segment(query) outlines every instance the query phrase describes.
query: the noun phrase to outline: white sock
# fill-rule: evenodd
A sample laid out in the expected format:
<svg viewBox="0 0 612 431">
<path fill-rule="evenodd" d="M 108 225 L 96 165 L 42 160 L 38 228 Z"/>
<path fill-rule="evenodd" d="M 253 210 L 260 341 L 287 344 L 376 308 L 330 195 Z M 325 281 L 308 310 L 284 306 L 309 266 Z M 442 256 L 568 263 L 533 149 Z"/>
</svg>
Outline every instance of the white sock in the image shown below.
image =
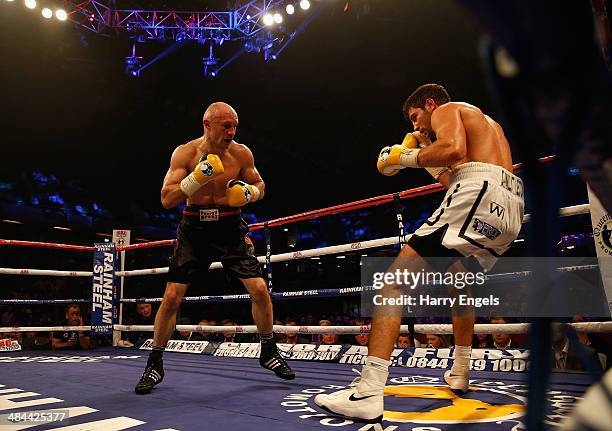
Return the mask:
<svg viewBox="0 0 612 431">
<path fill-rule="evenodd" d="M 357 386 L 357 391 L 363 395 L 369 395 L 381 393 L 384 389 L 389 374 L 388 369 L 391 362 L 374 356 L 368 356 L 365 364 L 362 369 L 360 382 Z"/>
<path fill-rule="evenodd" d="M 463 346 L 455 345 L 454 350 L 454 361 L 453 365 L 451 369 L 451 374 L 456 375 L 469 375 L 469 368 L 471 352 L 472 349 L 471 346 Z"/>
</svg>

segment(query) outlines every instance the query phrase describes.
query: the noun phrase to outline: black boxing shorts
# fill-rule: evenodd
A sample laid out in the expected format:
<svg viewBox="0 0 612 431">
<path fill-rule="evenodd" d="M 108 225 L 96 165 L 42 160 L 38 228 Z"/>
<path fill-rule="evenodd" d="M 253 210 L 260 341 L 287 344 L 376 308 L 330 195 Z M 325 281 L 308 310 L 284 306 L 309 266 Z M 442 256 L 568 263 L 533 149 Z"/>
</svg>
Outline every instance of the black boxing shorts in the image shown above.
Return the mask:
<svg viewBox="0 0 612 431">
<path fill-rule="evenodd" d="M 234 277 L 242 279 L 262 277 L 262 272 L 255 254 L 254 246 L 247 235 L 249 231 L 248 225 L 241 217 L 240 209 L 235 208 L 221 207 L 187 206 L 183 212 L 183 218 L 177 229 L 177 241 L 169 266 L 168 281 L 184 284 L 191 284 L 202 278 L 214 261 L 220 261 L 225 271 Z"/>
</svg>

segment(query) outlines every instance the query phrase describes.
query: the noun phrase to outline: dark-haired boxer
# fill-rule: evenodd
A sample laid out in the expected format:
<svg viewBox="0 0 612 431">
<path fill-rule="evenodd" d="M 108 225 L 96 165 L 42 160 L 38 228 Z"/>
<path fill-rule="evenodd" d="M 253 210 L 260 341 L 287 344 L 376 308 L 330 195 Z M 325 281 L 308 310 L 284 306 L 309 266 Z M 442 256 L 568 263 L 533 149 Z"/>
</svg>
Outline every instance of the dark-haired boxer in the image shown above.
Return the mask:
<svg viewBox="0 0 612 431">
<path fill-rule="evenodd" d="M 522 181 L 512 173 L 513 167 L 510 149 L 501 126 L 476 107 L 467 103 L 453 102 L 443 86 L 435 84 L 425 84 L 416 89 L 404 103 L 403 112 L 416 131 L 406 136 L 403 144 L 382 148 L 377 164 L 379 171 L 385 175 L 394 175 L 402 169 L 424 167 L 448 189 L 441 205 L 410 239 L 389 271 L 409 263 L 413 272 L 418 272 L 435 263 L 434 271 L 447 272 L 486 270 L 491 268 L 499 255 L 507 250 L 520 232 L 524 211 L 523 188 Z M 359 377 L 350 388 L 333 393 L 316 395 L 315 403 L 327 410 L 343 416 L 373 422 L 382 419 L 384 389 L 387 379 L 391 353 L 400 329 L 401 309 L 377 311 L 375 307 L 371 328 L 368 357 Z M 453 392 L 463 393 L 468 390 L 468 377 L 474 321 L 474 308 L 456 306 L 451 309 L 455 342 L 453 367 L 443 375 Z M 398 291 L 393 285 L 388 292 Z M 431 257 L 444 258 L 427 261 Z"/>
</svg>

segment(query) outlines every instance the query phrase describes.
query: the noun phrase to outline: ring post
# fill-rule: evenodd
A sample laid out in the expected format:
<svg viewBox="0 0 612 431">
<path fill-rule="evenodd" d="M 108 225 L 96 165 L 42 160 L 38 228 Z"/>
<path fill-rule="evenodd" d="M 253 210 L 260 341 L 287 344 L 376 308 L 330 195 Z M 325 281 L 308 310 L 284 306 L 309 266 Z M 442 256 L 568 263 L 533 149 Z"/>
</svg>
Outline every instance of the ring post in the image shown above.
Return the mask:
<svg viewBox="0 0 612 431">
<path fill-rule="evenodd" d="M 130 243 L 131 235 L 131 230 L 113 230 L 112 241 L 121 250 L 117 260 L 116 271 L 123 271 L 125 268 L 125 251 L 120 248 L 131 244 Z M 125 277 L 119 277 L 119 295 L 118 316 L 117 323 L 122 326 L 123 323 L 123 309 L 124 285 Z M 116 347 L 121 339 L 122 335 L 121 331 L 113 329 L 113 334 L 112 343 L 113 347 Z"/>
</svg>

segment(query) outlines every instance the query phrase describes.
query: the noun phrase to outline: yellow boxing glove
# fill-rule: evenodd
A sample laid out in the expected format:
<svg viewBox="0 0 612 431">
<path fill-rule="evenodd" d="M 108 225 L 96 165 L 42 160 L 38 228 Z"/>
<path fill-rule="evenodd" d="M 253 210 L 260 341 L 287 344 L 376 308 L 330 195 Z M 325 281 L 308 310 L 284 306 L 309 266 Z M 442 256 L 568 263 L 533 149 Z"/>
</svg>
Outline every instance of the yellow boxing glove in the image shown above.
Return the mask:
<svg viewBox="0 0 612 431">
<path fill-rule="evenodd" d="M 182 180 L 180 184 L 180 189 L 189 197 L 193 195 L 198 189 L 211 180 L 224 172 L 224 167 L 218 155 L 212 154 L 208 154 L 205 160 L 199 162 L 192 173 Z"/>
<path fill-rule="evenodd" d="M 412 133 L 408 133 L 404 138 L 401 145 L 396 145 L 392 147 L 386 147 L 381 150 L 377 163 L 377 168 L 379 172 L 386 176 L 392 176 L 398 173 L 400 169 L 407 167 L 405 166 L 399 166 L 391 167 L 395 164 L 396 165 L 400 163 L 397 155 L 398 151 L 401 152 L 402 148 L 401 147 L 408 149 L 416 149 L 419 145 L 417 140 Z M 399 147 L 394 150 L 392 149 L 395 147 Z"/>
<path fill-rule="evenodd" d="M 245 205 L 248 203 L 256 201 L 261 198 L 261 192 L 256 186 L 247 184 L 243 181 L 234 179 L 228 182 L 226 192 L 226 197 L 228 201 L 228 206 L 233 207 L 240 207 Z"/>
<path fill-rule="evenodd" d="M 401 169 L 408 167 L 419 167 L 417 160 L 419 149 L 417 148 L 408 148 L 402 145 L 395 145 L 390 147 L 386 147 L 381 150 L 377 163 L 377 168 L 382 174 L 387 176 L 394 175 Z"/>
<path fill-rule="evenodd" d="M 405 137 L 402 142 L 402 145 L 406 147 L 407 148 L 417 148 L 419 147 L 419 143 L 415 136 L 411 133 L 407 133 Z"/>
</svg>

